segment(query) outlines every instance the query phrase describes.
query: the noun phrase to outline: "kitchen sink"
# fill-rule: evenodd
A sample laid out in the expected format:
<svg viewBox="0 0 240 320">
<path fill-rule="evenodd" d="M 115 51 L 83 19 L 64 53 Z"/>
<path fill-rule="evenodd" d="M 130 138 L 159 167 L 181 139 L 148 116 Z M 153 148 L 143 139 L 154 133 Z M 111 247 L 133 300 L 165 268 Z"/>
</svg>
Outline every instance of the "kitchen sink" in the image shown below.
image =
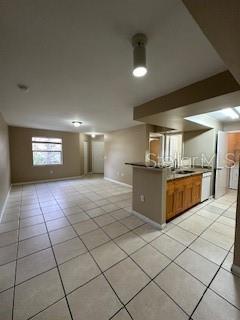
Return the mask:
<svg viewBox="0 0 240 320">
<path fill-rule="evenodd" d="M 177 169 L 176 174 L 187 174 L 194 173 L 194 171 L 188 170 L 178 170 Z"/>
</svg>

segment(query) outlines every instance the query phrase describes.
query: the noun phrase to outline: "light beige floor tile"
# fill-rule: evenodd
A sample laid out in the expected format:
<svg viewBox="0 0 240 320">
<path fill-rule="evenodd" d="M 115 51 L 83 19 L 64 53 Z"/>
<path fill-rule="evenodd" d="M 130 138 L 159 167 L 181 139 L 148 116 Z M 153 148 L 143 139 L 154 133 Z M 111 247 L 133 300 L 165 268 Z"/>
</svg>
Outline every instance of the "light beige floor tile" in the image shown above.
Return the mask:
<svg viewBox="0 0 240 320">
<path fill-rule="evenodd" d="M 49 221 L 57 219 L 64 217 L 64 215 L 62 211 L 60 210 L 56 210 L 58 211 L 47 213 L 45 213 L 44 216 L 45 221 Z"/>
<path fill-rule="evenodd" d="M 63 242 L 67 240 L 69 240 L 77 236 L 77 235 L 74 230 L 71 226 L 68 226 L 61 229 L 53 231 L 49 233 L 50 238 L 53 245 Z"/>
<path fill-rule="evenodd" d="M 20 241 L 32 237 L 42 234 L 46 233 L 47 231 L 44 223 L 40 224 L 39 224 L 20 229 L 19 239 Z"/>
<path fill-rule="evenodd" d="M 122 309 L 111 319 L 114 320 L 131 320 L 131 318 L 126 310 L 127 309 Z"/>
<path fill-rule="evenodd" d="M 70 207 L 63 209 L 64 214 L 66 215 L 70 215 L 79 213 L 84 212 L 79 208 L 81 207 L 75 206 L 71 207 Z"/>
<path fill-rule="evenodd" d="M 208 229 L 201 235 L 201 239 L 202 238 L 222 248 L 226 250 L 228 250 L 232 247 L 233 243 L 233 239 L 218 232 L 216 232 L 213 230 Z"/>
<path fill-rule="evenodd" d="M 199 238 L 191 244 L 190 249 L 191 249 L 208 259 L 213 262 L 219 265 L 220 265 L 226 256 L 227 255 L 227 251 L 213 244 L 208 241 L 201 238 Z"/>
<path fill-rule="evenodd" d="M 115 239 L 115 241 L 121 249 L 122 249 L 128 254 L 130 254 L 134 252 L 138 249 L 146 245 L 146 242 L 133 232 L 129 232 Z"/>
<path fill-rule="evenodd" d="M 20 228 L 22 228 L 30 226 L 37 224 L 44 223 L 43 215 L 38 215 L 36 216 L 23 219 L 20 220 Z"/>
<path fill-rule="evenodd" d="M 223 268 L 228 271 L 231 272 L 231 270 L 233 262 L 233 253 L 231 252 L 229 252 L 227 256 L 222 265 L 222 269 Z"/>
<path fill-rule="evenodd" d="M 96 264 L 89 253 L 85 253 L 81 255 L 66 262 L 59 267 L 61 275 L 66 292 L 67 293 L 68 293 L 81 286 L 93 278 L 100 274 L 100 271 Z"/>
<path fill-rule="evenodd" d="M 153 278 L 171 262 L 171 260 L 169 259 L 154 248 L 152 246 L 148 245 L 147 245 L 131 255 L 132 259 L 152 278 Z"/>
<path fill-rule="evenodd" d="M 177 241 L 164 234 L 158 238 L 152 241 L 151 244 L 154 247 L 162 253 L 171 259 L 175 259 L 185 248 L 186 247 Z"/>
<path fill-rule="evenodd" d="M 73 224 L 75 225 L 73 226 L 75 230 L 80 236 L 88 232 L 98 229 L 100 227 L 92 220 L 86 220 L 88 221 L 84 221 L 77 224 Z"/>
<path fill-rule="evenodd" d="M 0 234 L 5 232 L 14 231 L 12 230 L 17 230 L 19 225 L 19 223 L 16 219 L 16 221 L 7 222 L 3 223 L 0 223 Z"/>
<path fill-rule="evenodd" d="M 223 269 L 220 269 L 220 270 L 212 283 L 210 287 L 213 290 L 228 301 L 234 305 L 238 308 L 240 308 L 240 278 L 227 271 Z"/>
<path fill-rule="evenodd" d="M 110 224 L 116 221 L 116 219 L 115 219 L 109 214 L 105 214 L 103 215 L 102 215 L 98 217 L 94 218 L 94 221 L 101 227 L 105 226 L 106 225 Z"/>
<path fill-rule="evenodd" d="M 172 320 L 187 320 L 188 318 L 186 314 L 158 287 L 154 283 L 150 283 L 147 287 L 142 290 L 127 306 L 127 308 L 132 316 L 134 320 L 158 320 L 163 319 L 163 320 L 167 319 Z"/>
<path fill-rule="evenodd" d="M 234 219 L 228 218 L 224 216 L 222 216 L 216 221 L 219 223 L 221 223 L 225 225 L 229 226 L 233 228 L 235 228 L 235 224 L 236 224 Z"/>
<path fill-rule="evenodd" d="M 101 229 L 96 229 L 98 230 L 95 230 L 86 234 L 82 235 L 81 238 L 84 243 L 89 250 L 90 250 L 103 244 L 111 240 L 110 239 Z"/>
<path fill-rule="evenodd" d="M 211 204 L 206 206 L 203 208 L 210 212 L 217 214 L 223 214 L 221 213 L 225 210 L 224 209 L 214 206 L 216 205 Z"/>
<path fill-rule="evenodd" d="M 0 293 L 0 319 L 5 320 L 12 320 L 12 315 L 13 297 L 13 288 L 12 288 Z"/>
<path fill-rule="evenodd" d="M 18 284 L 31 278 L 56 266 L 55 260 L 51 248 L 50 248 L 43 250 L 25 257 L 18 260 L 17 264 L 16 283 Z"/>
<path fill-rule="evenodd" d="M 2 265 L 10 262 L 15 260 L 17 255 L 17 243 L 4 247 L 0 248 L 0 265 Z"/>
<path fill-rule="evenodd" d="M 87 250 L 82 241 L 77 237 L 72 239 L 71 239 L 62 243 L 60 243 L 54 246 L 53 248 L 57 262 L 58 264 L 62 264 L 64 262 L 81 254 L 86 252 Z"/>
<path fill-rule="evenodd" d="M 37 251 L 45 249 L 51 246 L 50 243 L 47 233 L 42 235 L 38 236 L 19 242 L 18 254 L 18 258 L 20 258 L 33 253 Z"/>
<path fill-rule="evenodd" d="M 120 220 L 120 222 L 126 226 L 127 228 L 131 230 L 140 226 L 144 224 L 145 222 L 137 217 L 133 215 L 130 216 Z"/>
<path fill-rule="evenodd" d="M 133 232 L 137 234 L 147 242 L 149 242 L 155 239 L 161 235 L 162 233 L 162 231 L 155 228 L 149 224 L 145 224 L 135 229 L 134 230 Z"/>
<path fill-rule="evenodd" d="M 111 268 L 105 272 L 105 274 L 113 288 L 122 302 L 125 304 L 139 291 L 147 284 L 150 280 L 140 268 L 129 258 L 127 258 Z"/>
<path fill-rule="evenodd" d="M 11 231 L 6 233 L 0 234 L 0 247 L 8 246 L 9 245 L 17 242 L 18 240 L 18 230 L 14 230 L 16 231 Z"/>
<path fill-rule="evenodd" d="M 119 209 L 119 207 L 115 204 L 108 204 L 100 207 L 106 212 L 109 213 Z"/>
<path fill-rule="evenodd" d="M 208 290 L 193 315 L 193 320 L 239 320 L 240 318 L 240 311 L 231 305 L 225 300 L 210 290 Z"/>
<path fill-rule="evenodd" d="M 65 227 L 69 225 L 69 223 L 67 219 L 63 217 L 64 218 L 61 218 L 49 221 L 46 222 L 47 228 L 49 232 L 52 231 Z"/>
<path fill-rule="evenodd" d="M 235 232 L 235 228 L 233 227 L 231 227 L 227 225 L 222 224 L 217 221 L 218 222 L 216 222 L 212 225 L 210 226 L 208 230 L 209 230 L 213 231 L 212 230 L 221 234 L 222 234 L 230 239 L 234 240 Z"/>
<path fill-rule="evenodd" d="M 13 320 L 25 320 L 51 305 L 56 301 L 63 298 L 64 294 L 58 273 L 56 268 L 31 279 L 17 286 L 15 290 L 15 294 L 14 315 Z"/>
<path fill-rule="evenodd" d="M 188 249 L 187 248 L 175 261 L 175 262 L 198 279 L 207 286 L 213 278 L 217 271 L 219 267 L 219 266 L 212 262 L 211 262 L 198 254 Z"/>
<path fill-rule="evenodd" d="M 202 209 L 198 211 L 197 210 L 197 215 L 199 215 L 206 218 L 211 220 L 213 221 L 219 218 L 219 215 L 214 213 L 210 212 L 203 208 L 204 209 Z"/>
<path fill-rule="evenodd" d="M 0 267 L 0 292 L 9 288 L 13 286 L 14 285 L 15 275 L 15 271 L 16 263 L 15 261 L 1 266 Z"/>
<path fill-rule="evenodd" d="M 188 273 L 181 268 L 176 265 L 177 264 L 172 263 L 162 272 L 160 274 L 155 280 L 162 289 L 175 301 L 179 304 L 187 314 L 191 315 L 198 302 L 203 294 L 206 287 Z"/>
<path fill-rule="evenodd" d="M 189 245 L 197 238 L 197 235 L 195 235 L 176 226 L 167 232 L 167 236 L 168 235 L 180 242 L 184 245 L 188 246 Z"/>
<path fill-rule="evenodd" d="M 49 307 L 45 310 L 41 312 L 37 315 L 32 318 L 32 320 L 71 320 L 71 316 L 65 299 L 63 299 Z"/>
<path fill-rule="evenodd" d="M 107 243 L 102 245 L 92 250 L 91 252 L 98 264 L 103 271 L 107 269 L 118 262 L 128 256 L 113 242 L 109 242 Z"/>
<path fill-rule="evenodd" d="M 84 286 L 78 289 L 72 293 L 68 296 L 70 307 L 71 308 L 74 320 L 97 320 L 110 319 L 122 306 L 115 294 L 105 279 L 101 274 L 100 276 L 90 282 Z"/>
<path fill-rule="evenodd" d="M 73 224 L 88 220 L 90 219 L 88 215 L 85 213 L 78 213 L 70 215 L 67 217 L 71 224 Z"/>
<path fill-rule="evenodd" d="M 178 224 L 179 227 L 183 228 L 183 229 L 193 233 L 199 235 L 212 223 L 212 220 L 196 215 L 194 215 L 189 218 Z"/>
<path fill-rule="evenodd" d="M 131 213 L 123 209 L 118 209 L 120 210 L 117 210 L 111 213 L 111 214 L 115 219 L 119 220 L 127 217 L 131 215 Z"/>
<path fill-rule="evenodd" d="M 113 239 L 129 231 L 129 229 L 119 222 L 117 221 L 113 223 L 105 226 L 103 228 L 104 231 Z"/>
<path fill-rule="evenodd" d="M 94 208 L 86 211 L 88 215 L 92 218 L 102 215 L 106 213 L 102 208 L 98 207 L 96 208 Z"/>
</svg>

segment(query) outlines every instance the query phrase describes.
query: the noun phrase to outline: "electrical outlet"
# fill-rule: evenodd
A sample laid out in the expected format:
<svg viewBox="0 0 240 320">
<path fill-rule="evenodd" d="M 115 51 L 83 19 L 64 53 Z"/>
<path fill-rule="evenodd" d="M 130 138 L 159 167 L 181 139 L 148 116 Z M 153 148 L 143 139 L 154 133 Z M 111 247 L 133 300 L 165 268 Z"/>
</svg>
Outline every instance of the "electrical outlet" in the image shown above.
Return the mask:
<svg viewBox="0 0 240 320">
<path fill-rule="evenodd" d="M 54 171 L 52 170 L 50 170 L 50 174 L 53 174 Z"/>
<path fill-rule="evenodd" d="M 145 201 L 145 197 L 142 193 L 142 195 L 140 195 L 140 201 L 143 202 Z"/>
</svg>

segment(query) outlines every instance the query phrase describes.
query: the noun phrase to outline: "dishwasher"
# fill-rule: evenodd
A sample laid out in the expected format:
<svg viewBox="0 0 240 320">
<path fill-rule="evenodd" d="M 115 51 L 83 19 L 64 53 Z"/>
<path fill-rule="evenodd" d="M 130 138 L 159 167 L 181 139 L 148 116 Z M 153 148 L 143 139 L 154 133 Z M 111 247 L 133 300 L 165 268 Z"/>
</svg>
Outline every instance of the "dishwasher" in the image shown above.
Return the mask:
<svg viewBox="0 0 240 320">
<path fill-rule="evenodd" d="M 202 202 L 210 198 L 211 192 L 211 182 L 212 172 L 207 172 L 202 174 L 202 179 L 201 196 L 201 202 Z"/>
</svg>

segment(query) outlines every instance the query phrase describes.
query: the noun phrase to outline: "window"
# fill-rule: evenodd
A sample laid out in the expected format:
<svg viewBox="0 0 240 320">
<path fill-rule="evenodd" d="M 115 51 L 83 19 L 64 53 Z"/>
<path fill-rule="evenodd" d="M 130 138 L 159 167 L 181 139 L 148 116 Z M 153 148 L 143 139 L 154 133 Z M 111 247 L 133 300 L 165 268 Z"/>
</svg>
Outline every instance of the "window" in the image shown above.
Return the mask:
<svg viewBox="0 0 240 320">
<path fill-rule="evenodd" d="M 165 138 L 165 160 L 169 160 L 172 161 L 176 159 L 181 159 L 182 153 L 182 135 L 180 134 L 174 134 L 172 135 L 166 135 Z"/>
<path fill-rule="evenodd" d="M 36 137 L 32 137 L 32 143 L 33 165 L 35 166 L 56 165 L 60 165 L 63 163 L 62 152 L 62 139 L 60 138 L 52 138 Z"/>
</svg>

